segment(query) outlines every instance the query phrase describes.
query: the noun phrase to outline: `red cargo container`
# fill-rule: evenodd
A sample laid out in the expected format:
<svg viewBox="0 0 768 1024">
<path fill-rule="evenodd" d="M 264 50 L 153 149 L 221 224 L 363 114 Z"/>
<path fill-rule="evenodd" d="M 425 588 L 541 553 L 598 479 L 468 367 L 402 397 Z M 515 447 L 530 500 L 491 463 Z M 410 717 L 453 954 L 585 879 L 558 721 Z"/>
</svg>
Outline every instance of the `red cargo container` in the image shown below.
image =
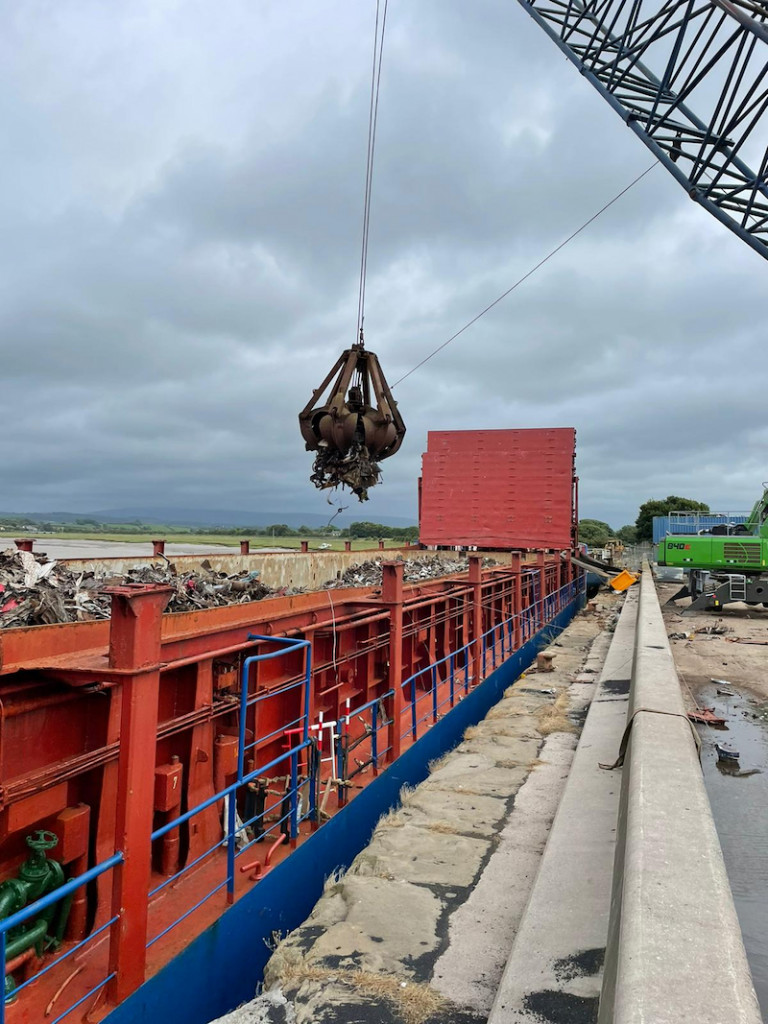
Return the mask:
<svg viewBox="0 0 768 1024">
<path fill-rule="evenodd" d="M 570 549 L 575 541 L 576 514 L 575 429 L 571 428 L 428 432 L 428 450 L 423 456 L 419 498 L 421 544 L 425 545 L 475 547 L 490 549 Z"/>
</svg>

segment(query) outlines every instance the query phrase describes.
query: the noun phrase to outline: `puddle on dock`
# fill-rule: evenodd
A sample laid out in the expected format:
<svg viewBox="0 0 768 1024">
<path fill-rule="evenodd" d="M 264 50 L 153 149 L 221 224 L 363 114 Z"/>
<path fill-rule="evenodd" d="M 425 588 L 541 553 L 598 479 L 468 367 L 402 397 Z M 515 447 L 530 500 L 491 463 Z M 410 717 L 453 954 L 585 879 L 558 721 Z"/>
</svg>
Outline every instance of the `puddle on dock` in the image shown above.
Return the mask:
<svg viewBox="0 0 768 1024">
<path fill-rule="evenodd" d="M 727 719 L 728 729 L 713 729 L 701 725 L 697 727 L 702 743 L 701 759 L 705 781 L 742 931 L 747 954 L 764 1020 L 768 1020 L 768 825 L 768 703 L 734 686 L 735 696 L 718 695 L 714 684 L 705 684 L 697 688 L 696 699 L 700 706 L 714 707 L 716 713 Z M 718 762 L 714 741 L 723 742 L 740 752 L 738 765 Z"/>
</svg>

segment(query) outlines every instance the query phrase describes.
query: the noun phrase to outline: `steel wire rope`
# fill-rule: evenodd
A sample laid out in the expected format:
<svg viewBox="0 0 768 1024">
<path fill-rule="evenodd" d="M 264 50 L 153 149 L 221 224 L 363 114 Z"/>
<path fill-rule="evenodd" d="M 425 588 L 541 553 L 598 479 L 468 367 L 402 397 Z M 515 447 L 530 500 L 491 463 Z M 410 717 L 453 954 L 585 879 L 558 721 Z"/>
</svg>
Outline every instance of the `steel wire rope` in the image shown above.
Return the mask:
<svg viewBox="0 0 768 1024">
<path fill-rule="evenodd" d="M 426 356 L 393 384 L 392 389 L 400 384 L 424 365 L 472 326 L 487 313 L 507 297 L 538 270 L 582 232 L 645 177 L 659 162 L 655 161 L 560 243 L 505 291 L 445 341 Z"/>
<path fill-rule="evenodd" d="M 384 0 L 383 13 L 381 19 L 381 31 L 379 35 L 379 25 L 381 0 L 377 0 L 374 36 L 369 113 L 368 138 L 364 200 L 363 231 L 362 235 L 356 342 L 363 343 L 363 335 L 365 304 L 372 182 L 378 111 L 382 59 L 388 4 L 388 0 Z"/>
</svg>

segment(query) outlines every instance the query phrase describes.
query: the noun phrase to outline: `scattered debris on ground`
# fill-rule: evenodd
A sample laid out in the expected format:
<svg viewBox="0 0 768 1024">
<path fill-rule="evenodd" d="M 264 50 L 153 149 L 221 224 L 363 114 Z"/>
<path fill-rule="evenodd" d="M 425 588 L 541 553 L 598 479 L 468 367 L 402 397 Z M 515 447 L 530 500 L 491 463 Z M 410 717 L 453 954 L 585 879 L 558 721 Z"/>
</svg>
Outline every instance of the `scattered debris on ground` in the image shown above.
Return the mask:
<svg viewBox="0 0 768 1024">
<path fill-rule="evenodd" d="M 674 640 L 694 640 L 697 636 L 702 637 L 717 637 L 721 636 L 730 639 L 726 634 L 733 632 L 733 627 L 724 624 L 721 619 L 715 623 L 702 625 L 690 631 L 675 631 L 668 634 L 668 638 Z"/>
<path fill-rule="evenodd" d="M 697 634 L 702 635 L 724 635 L 733 631 L 732 627 L 724 624 L 720 618 L 716 623 L 699 626 L 693 631 Z"/>
<path fill-rule="evenodd" d="M 440 578 L 444 576 L 467 571 L 467 559 L 442 559 L 436 556 L 428 556 L 417 558 L 404 558 L 400 555 L 396 560 L 404 562 L 404 582 L 411 583 Z M 381 585 L 383 574 L 383 559 L 374 559 L 353 565 L 338 574 L 336 578 L 323 583 L 323 589 L 337 589 L 349 587 L 372 587 Z M 484 558 L 482 567 L 489 567 L 498 564 L 494 559 Z"/>
<path fill-rule="evenodd" d="M 109 587 L 138 583 L 169 585 L 173 590 L 167 611 L 179 612 L 256 601 L 279 593 L 260 582 L 258 572 L 242 571 L 231 575 L 213 570 L 208 561 L 203 561 L 199 570 L 179 574 L 172 563 L 137 566 L 120 575 L 73 570 L 61 562 L 47 559 L 46 555 L 10 549 L 0 554 L 0 628 L 16 628 L 36 625 L 105 619 L 110 617 L 111 597 L 103 591 Z"/>
<path fill-rule="evenodd" d="M 678 583 L 662 583 L 657 586 L 674 658 L 684 691 L 700 692 L 702 687 L 737 687 L 739 691 L 750 691 L 768 700 L 768 684 L 766 680 L 764 647 L 768 646 L 768 609 L 735 603 L 717 611 L 698 610 L 692 613 L 688 608 L 691 599 L 682 600 L 677 606 L 665 602 L 677 591 Z M 713 693 L 707 690 L 707 702 Z"/>
</svg>

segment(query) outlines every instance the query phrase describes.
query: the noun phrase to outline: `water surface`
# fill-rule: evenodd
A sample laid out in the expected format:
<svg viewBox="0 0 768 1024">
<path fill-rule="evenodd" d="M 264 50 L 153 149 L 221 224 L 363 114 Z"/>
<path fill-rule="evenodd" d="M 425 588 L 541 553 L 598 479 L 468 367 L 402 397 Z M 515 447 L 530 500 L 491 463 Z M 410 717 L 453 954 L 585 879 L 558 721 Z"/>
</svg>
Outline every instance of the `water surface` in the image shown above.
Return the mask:
<svg viewBox="0 0 768 1024">
<path fill-rule="evenodd" d="M 745 946 L 764 1020 L 768 1020 L 768 702 L 760 700 L 734 686 L 737 696 L 731 697 L 717 694 L 715 685 L 707 684 L 698 689 L 696 697 L 699 704 L 712 707 L 728 721 L 728 730 L 716 730 L 698 726 L 702 742 L 701 757 L 704 777 L 743 935 Z M 737 749 L 741 755 L 738 766 L 731 767 L 718 762 L 714 740 L 720 740 Z"/>
</svg>

